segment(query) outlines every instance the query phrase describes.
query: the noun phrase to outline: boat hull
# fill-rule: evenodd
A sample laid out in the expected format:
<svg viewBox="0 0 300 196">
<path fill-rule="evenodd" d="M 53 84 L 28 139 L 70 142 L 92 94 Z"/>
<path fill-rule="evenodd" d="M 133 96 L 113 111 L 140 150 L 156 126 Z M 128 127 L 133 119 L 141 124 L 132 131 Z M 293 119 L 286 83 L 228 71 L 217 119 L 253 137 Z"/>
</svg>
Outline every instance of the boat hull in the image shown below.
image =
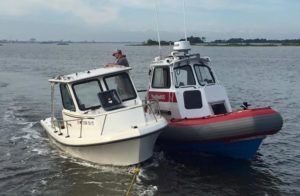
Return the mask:
<svg viewBox="0 0 300 196">
<path fill-rule="evenodd" d="M 99 164 L 108 165 L 112 165 L 125 166 L 137 164 L 142 162 L 150 158 L 153 154 L 153 150 L 155 142 L 160 132 L 161 131 L 156 132 L 142 137 L 128 139 L 111 143 L 95 145 L 79 146 L 70 146 L 62 144 L 58 142 L 54 138 L 50 136 L 52 142 L 57 145 L 60 149 L 69 154 L 75 157 L 95 163 Z"/>
<path fill-rule="evenodd" d="M 155 143 L 161 131 L 168 123 L 162 118 L 157 121 L 154 125 L 148 125 L 144 128 L 142 127 L 125 131 L 127 134 L 119 136 L 99 136 L 88 140 L 83 138 L 77 137 L 74 138 L 68 137 L 64 134 L 60 134 L 51 127 L 50 118 L 41 121 L 41 125 L 46 131 L 51 141 L 62 150 L 67 153 L 75 157 L 95 163 L 99 164 L 110 165 L 124 166 L 133 165 L 144 161 L 148 159 L 153 155 L 153 151 Z M 83 143 L 81 141 L 87 141 Z"/>
<path fill-rule="evenodd" d="M 225 141 L 200 142 L 196 143 L 163 143 L 163 145 L 166 150 L 175 151 L 193 152 L 200 153 L 206 153 L 220 156 L 229 157 L 236 159 L 250 160 L 254 157 L 262 142 L 265 137 L 259 137 L 257 138 L 250 138 L 246 139 L 227 142 Z"/>
<path fill-rule="evenodd" d="M 255 155 L 263 139 L 268 135 L 274 134 L 282 128 L 283 121 L 281 115 L 277 112 L 270 108 L 258 108 L 256 109 L 246 110 L 229 113 L 229 114 L 214 116 L 203 118 L 185 119 L 171 120 L 167 128 L 165 128 L 159 138 L 161 144 L 166 144 L 170 147 L 178 149 L 197 151 L 214 154 L 249 160 Z"/>
</svg>

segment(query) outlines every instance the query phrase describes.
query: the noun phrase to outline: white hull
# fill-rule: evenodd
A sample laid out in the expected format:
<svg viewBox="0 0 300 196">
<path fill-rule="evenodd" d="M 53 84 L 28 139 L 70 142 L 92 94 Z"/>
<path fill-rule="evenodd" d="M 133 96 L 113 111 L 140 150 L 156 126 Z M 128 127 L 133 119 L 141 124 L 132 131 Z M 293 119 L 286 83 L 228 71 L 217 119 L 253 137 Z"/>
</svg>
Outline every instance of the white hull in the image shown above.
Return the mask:
<svg viewBox="0 0 300 196">
<path fill-rule="evenodd" d="M 60 148 L 71 155 L 94 163 L 124 166 L 129 165 L 136 164 L 146 160 L 152 156 L 154 146 L 161 129 L 167 126 L 167 121 L 160 114 L 158 107 L 158 103 L 154 101 L 146 104 L 143 104 L 138 95 L 129 75 L 130 68 L 122 67 L 113 67 L 109 68 L 100 68 L 62 76 L 61 75 L 49 80 L 51 84 L 51 117 L 40 121 L 42 125 L 51 139 Z M 54 88 L 56 84 L 59 84 L 63 106 L 61 119 L 55 118 L 54 101 Z"/>
<path fill-rule="evenodd" d="M 45 121 L 41 121 L 41 124 L 45 129 L 50 138 L 60 149 L 73 156 L 78 158 L 99 164 L 112 165 L 124 166 L 136 164 L 144 161 L 148 159 L 152 156 L 153 152 L 154 145 L 160 133 L 162 128 L 166 126 L 163 120 L 161 123 L 146 128 L 146 131 L 139 129 L 139 132 L 142 132 L 146 134 L 132 134 L 132 137 L 125 137 L 121 138 L 119 137 L 115 141 L 112 136 L 110 141 L 105 138 L 101 138 L 99 135 L 98 143 L 95 142 L 95 140 L 89 144 L 87 143 L 78 145 L 74 145 L 74 143 L 67 144 L 68 140 L 65 136 L 60 136 L 56 133 L 54 133 L 54 129 L 46 122 L 50 119 L 46 119 Z M 82 140 L 84 138 L 78 138 L 78 140 Z M 151 127 L 152 131 L 148 131 Z"/>
<path fill-rule="evenodd" d="M 152 156 L 155 142 L 160 132 L 156 132 L 153 134 L 151 134 L 144 137 L 136 138 L 118 142 L 112 143 L 95 145 L 87 146 L 69 146 L 59 143 L 51 137 L 50 137 L 53 142 L 61 149 L 67 153 L 75 157 L 92 162 L 100 164 L 111 165 L 117 165 L 124 166 L 136 164 L 144 161 L 148 159 Z"/>
</svg>

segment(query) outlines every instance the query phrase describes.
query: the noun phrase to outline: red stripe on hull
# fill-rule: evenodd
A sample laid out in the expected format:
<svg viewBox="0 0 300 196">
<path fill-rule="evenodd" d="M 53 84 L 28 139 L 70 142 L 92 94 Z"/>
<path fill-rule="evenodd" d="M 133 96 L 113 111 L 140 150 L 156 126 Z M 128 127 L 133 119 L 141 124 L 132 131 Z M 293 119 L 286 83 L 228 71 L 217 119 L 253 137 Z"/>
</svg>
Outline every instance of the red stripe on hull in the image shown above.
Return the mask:
<svg viewBox="0 0 300 196">
<path fill-rule="evenodd" d="M 267 108 L 260 108 L 243 110 L 220 115 L 210 116 L 198 118 L 180 119 L 172 119 L 169 123 L 170 126 L 184 126 L 203 125 L 227 121 L 240 119 L 243 118 L 256 117 L 254 116 L 264 115 L 277 114 L 279 113 L 269 107 L 265 107 Z"/>
<path fill-rule="evenodd" d="M 149 91 L 148 94 L 148 100 L 151 100 L 155 99 L 161 102 L 170 102 L 177 103 L 176 94 L 173 92 L 163 92 L 153 91 Z"/>
</svg>

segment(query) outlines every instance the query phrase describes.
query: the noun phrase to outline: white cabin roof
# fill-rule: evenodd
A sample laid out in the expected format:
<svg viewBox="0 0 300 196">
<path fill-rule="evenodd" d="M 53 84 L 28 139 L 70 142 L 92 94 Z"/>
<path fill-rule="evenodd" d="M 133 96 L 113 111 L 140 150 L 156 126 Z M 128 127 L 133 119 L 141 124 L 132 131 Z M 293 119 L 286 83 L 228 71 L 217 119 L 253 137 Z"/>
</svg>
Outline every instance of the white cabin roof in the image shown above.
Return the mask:
<svg viewBox="0 0 300 196">
<path fill-rule="evenodd" d="M 178 63 L 186 61 L 197 61 L 202 62 L 206 64 L 210 62 L 210 58 L 206 56 L 204 57 L 200 57 L 200 54 L 189 54 L 181 56 L 176 53 L 173 53 L 169 56 L 165 57 L 162 59 L 161 59 L 158 57 L 155 58 L 150 65 L 150 67 L 157 66 L 171 66 Z"/>
<path fill-rule="evenodd" d="M 131 67 L 125 67 L 121 66 L 119 67 L 108 67 L 98 68 L 80 72 L 78 72 L 66 75 L 59 75 L 52 79 L 49 79 L 49 82 L 54 83 L 71 83 L 82 80 L 90 78 L 112 74 L 120 72 L 124 72 L 128 71 L 132 69 Z"/>
</svg>

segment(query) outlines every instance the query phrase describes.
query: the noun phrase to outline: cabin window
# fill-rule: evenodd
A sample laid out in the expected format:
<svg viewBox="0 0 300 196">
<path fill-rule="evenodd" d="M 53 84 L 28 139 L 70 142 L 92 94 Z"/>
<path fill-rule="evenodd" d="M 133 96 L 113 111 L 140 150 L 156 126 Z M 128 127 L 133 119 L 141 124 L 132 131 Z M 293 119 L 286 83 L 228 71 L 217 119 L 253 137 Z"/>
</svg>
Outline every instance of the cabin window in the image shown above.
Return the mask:
<svg viewBox="0 0 300 196">
<path fill-rule="evenodd" d="M 197 64 L 195 64 L 194 67 L 197 78 L 200 85 L 214 84 L 215 82 L 215 80 L 211 70 L 208 66 Z"/>
<path fill-rule="evenodd" d="M 194 85 L 196 84 L 192 70 L 190 66 L 189 65 L 186 65 L 182 66 L 174 68 L 175 82 L 175 87 L 186 86 L 190 85 Z"/>
<path fill-rule="evenodd" d="M 202 108 L 202 99 L 201 92 L 197 90 L 193 91 L 185 91 L 183 94 L 184 100 L 184 104 L 186 109 L 198 109 Z"/>
<path fill-rule="evenodd" d="M 72 111 L 75 111 L 75 107 L 69 90 L 67 86 L 67 84 L 60 84 L 60 88 L 62 100 L 62 102 L 64 109 Z"/>
<path fill-rule="evenodd" d="M 170 78 L 170 74 L 169 67 L 157 67 L 154 69 L 152 83 L 152 88 L 170 88 L 170 83 L 171 85 Z"/>
<path fill-rule="evenodd" d="M 138 96 L 137 95 L 133 85 L 127 73 L 120 73 L 120 74 L 104 77 L 104 80 L 107 90 L 111 90 L 115 89 L 118 93 L 118 94 L 122 101 L 124 101 L 134 99 Z"/>
<path fill-rule="evenodd" d="M 85 81 L 73 84 L 73 88 L 76 98 L 78 105 L 81 111 L 82 110 L 95 109 L 101 107 L 100 102 L 98 97 L 98 93 L 102 92 L 102 87 L 101 89 L 100 82 L 96 79 L 93 80 Z"/>
</svg>

